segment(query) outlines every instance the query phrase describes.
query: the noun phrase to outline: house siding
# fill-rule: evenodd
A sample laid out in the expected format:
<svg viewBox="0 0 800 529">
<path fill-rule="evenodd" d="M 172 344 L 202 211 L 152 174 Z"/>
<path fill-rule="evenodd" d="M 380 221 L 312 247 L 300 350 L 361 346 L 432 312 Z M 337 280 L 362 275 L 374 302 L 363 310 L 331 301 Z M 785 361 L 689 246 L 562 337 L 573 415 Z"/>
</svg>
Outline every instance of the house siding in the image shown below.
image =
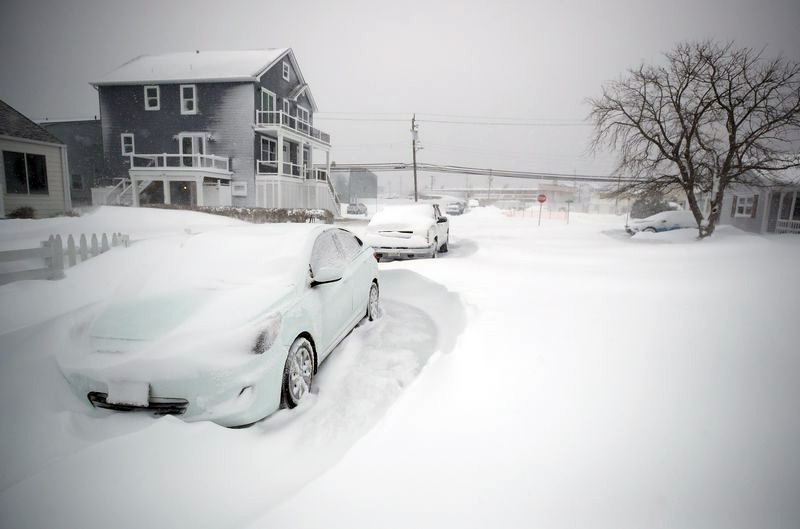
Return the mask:
<svg viewBox="0 0 800 529">
<path fill-rule="evenodd" d="M 769 208 L 768 200 L 769 192 L 767 189 L 737 188 L 726 193 L 723 200 L 719 224 L 724 224 L 731 225 L 745 231 L 756 233 L 761 233 L 765 214 Z M 732 214 L 733 200 L 734 196 L 741 197 L 753 196 L 758 194 L 758 199 L 756 209 L 756 215 L 753 217 L 737 217 Z"/>
<path fill-rule="evenodd" d="M 300 85 L 294 66 L 287 56 L 280 60 L 268 70 L 262 74 L 258 87 L 254 95 L 255 108 L 261 109 L 260 102 L 260 88 L 263 88 L 275 94 L 277 99 L 276 103 L 278 111 L 282 109 L 283 101 L 292 91 Z M 304 92 L 298 99 L 296 103 L 292 101 L 290 103 L 290 112 L 292 116 L 296 116 L 296 108 L 298 104 L 308 110 L 311 124 L 313 125 L 313 109 L 310 100 Z M 286 81 L 282 75 L 282 61 L 290 62 L 290 80 Z"/>
<path fill-rule="evenodd" d="M 100 119 L 79 121 L 51 122 L 41 123 L 41 126 L 47 130 L 67 146 L 69 164 L 71 188 L 71 196 L 73 204 L 91 204 L 91 187 L 97 185 L 99 179 L 104 177 L 102 132 Z"/>
<path fill-rule="evenodd" d="M 49 217 L 66 211 L 72 207 L 65 203 L 65 196 L 63 166 L 63 148 L 59 146 L 35 143 L 7 138 L 0 138 L 0 186 L 2 186 L 4 216 L 18 208 L 26 206 L 33 208 L 37 217 Z M 48 186 L 48 194 L 6 194 L 5 168 L 2 159 L 2 151 L 10 151 L 44 155 L 46 167 Z"/>
<path fill-rule="evenodd" d="M 144 84 L 99 87 L 99 95 L 102 126 L 104 161 L 109 177 L 127 177 L 130 164 L 128 158 L 121 154 L 121 133 L 134 133 L 134 152 L 144 154 L 179 154 L 177 135 L 183 132 L 207 132 L 213 137 L 207 144 L 207 153 L 231 158 L 232 181 L 243 181 L 248 183 L 248 197 L 234 198 L 234 206 L 251 206 L 255 204 L 254 135 L 253 126 L 255 111 L 253 96 L 254 83 L 194 83 L 196 87 L 197 103 L 197 114 L 183 115 L 180 111 L 180 84 L 160 84 L 160 110 L 150 111 L 144 109 Z"/>
</svg>

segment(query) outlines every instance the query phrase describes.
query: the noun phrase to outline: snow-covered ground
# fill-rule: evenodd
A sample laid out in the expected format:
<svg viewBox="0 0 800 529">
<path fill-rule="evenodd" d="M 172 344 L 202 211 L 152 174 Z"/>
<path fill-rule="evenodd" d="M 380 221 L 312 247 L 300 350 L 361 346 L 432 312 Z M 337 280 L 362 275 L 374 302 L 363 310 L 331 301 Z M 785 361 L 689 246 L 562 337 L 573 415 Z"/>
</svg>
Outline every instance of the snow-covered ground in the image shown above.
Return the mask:
<svg viewBox="0 0 800 529">
<path fill-rule="evenodd" d="M 125 269 L 148 259 L 155 263 L 159 240 L 189 230 L 221 229 L 237 221 L 185 212 L 104 208 L 80 219 L 0 222 L 0 248 L 21 247 L 54 232 L 124 231 L 138 242 L 127 249 L 116 249 L 68 271 L 65 280 L 14 283 L 0 287 L 0 527 L 118 528 L 123 527 L 345 527 L 796 527 L 800 516 L 800 327 L 798 320 L 800 241 L 796 236 L 754 236 L 723 226 L 710 240 L 696 241 L 692 229 L 630 237 L 621 230 L 625 218 L 572 214 L 570 222 L 506 216 L 494 208 L 477 208 L 452 220 L 450 252 L 440 259 L 381 263 L 384 318 L 357 328 L 321 368 L 314 397 L 295 411 L 282 411 L 248 429 L 232 430 L 209 424 L 93 410 L 72 396 L 53 359 L 80 310 L 111 295 L 125 282 Z M 346 225 L 358 232 L 364 223 Z"/>
</svg>

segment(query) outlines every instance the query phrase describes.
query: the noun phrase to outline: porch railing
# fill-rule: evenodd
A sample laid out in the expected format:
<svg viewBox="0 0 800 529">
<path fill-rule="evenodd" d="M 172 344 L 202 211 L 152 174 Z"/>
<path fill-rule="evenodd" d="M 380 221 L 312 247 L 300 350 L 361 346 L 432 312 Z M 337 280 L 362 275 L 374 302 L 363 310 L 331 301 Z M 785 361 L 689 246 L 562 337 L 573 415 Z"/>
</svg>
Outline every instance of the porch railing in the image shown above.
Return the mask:
<svg viewBox="0 0 800 529">
<path fill-rule="evenodd" d="M 256 110 L 256 126 L 269 127 L 271 126 L 287 128 L 303 135 L 317 140 L 327 145 L 330 145 L 330 135 L 322 131 L 311 126 L 309 122 L 297 116 L 292 116 L 282 111 L 266 111 Z"/>
<path fill-rule="evenodd" d="M 776 222 L 775 233 L 791 233 L 800 234 L 800 220 L 783 220 L 779 219 Z"/>
<path fill-rule="evenodd" d="M 228 172 L 230 172 L 230 159 L 226 157 L 204 154 L 129 154 L 130 169 L 175 169 L 198 168 Z"/>
<path fill-rule="evenodd" d="M 256 160 L 256 173 L 260 175 L 279 175 L 300 178 L 309 180 L 328 181 L 328 173 L 326 169 L 316 168 L 309 169 L 306 165 L 302 166 L 287 162 L 282 163 L 282 169 L 279 173 L 279 165 L 278 161 Z"/>
</svg>

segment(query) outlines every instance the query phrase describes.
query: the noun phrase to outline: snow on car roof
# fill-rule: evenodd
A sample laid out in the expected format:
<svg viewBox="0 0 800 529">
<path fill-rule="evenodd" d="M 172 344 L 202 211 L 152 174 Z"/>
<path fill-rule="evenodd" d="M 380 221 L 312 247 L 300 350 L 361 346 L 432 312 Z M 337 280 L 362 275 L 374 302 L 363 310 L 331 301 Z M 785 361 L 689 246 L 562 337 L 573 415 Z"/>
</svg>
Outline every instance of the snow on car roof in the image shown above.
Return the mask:
<svg viewBox="0 0 800 529">
<path fill-rule="evenodd" d="M 316 224 L 269 224 L 217 229 L 190 236 L 181 243 L 163 251 L 152 263 L 159 272 L 145 271 L 141 279 L 143 288 L 139 294 L 154 294 L 177 289 L 200 288 L 222 288 L 240 285 L 266 286 L 272 284 L 292 282 L 298 273 L 303 273 L 307 267 L 301 261 L 309 250 L 315 235 L 331 226 Z"/>
<path fill-rule="evenodd" d="M 153 340 L 180 325 L 184 332 L 191 328 L 199 332 L 233 327 L 280 299 L 301 282 L 308 269 L 308 256 L 317 234 L 332 227 L 318 224 L 268 224 L 217 229 L 167 241 L 159 241 L 158 252 L 149 251 L 149 259 L 139 263 L 131 279 L 122 286 L 101 317 L 93 323 L 91 332 L 94 337 L 133 340 Z"/>
<path fill-rule="evenodd" d="M 679 220 L 684 219 L 688 219 L 695 220 L 692 212 L 688 210 L 678 210 L 676 211 L 666 211 L 655 214 L 642 220 L 651 220 L 670 219 Z"/>
<path fill-rule="evenodd" d="M 91 84 L 102 85 L 147 82 L 210 81 L 210 80 L 227 81 L 238 80 L 242 81 L 251 80 L 290 50 L 287 48 L 274 48 L 276 49 L 224 51 L 204 51 L 182 52 L 154 55 L 142 55 L 122 65 Z"/>
</svg>

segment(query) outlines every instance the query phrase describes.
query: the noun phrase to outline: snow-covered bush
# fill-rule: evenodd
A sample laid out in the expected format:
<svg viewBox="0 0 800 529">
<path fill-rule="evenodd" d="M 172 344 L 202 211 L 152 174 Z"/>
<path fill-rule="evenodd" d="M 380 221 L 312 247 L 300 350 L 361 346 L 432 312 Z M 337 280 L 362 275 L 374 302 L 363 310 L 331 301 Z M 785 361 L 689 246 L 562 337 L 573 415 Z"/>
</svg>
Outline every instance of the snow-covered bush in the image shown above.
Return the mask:
<svg viewBox="0 0 800 529">
<path fill-rule="evenodd" d="M 8 218 L 19 219 L 35 219 L 35 211 L 33 207 L 27 206 L 22 206 L 12 211 L 8 214 Z"/>
<path fill-rule="evenodd" d="M 257 224 L 268 223 L 281 223 L 285 222 L 298 223 L 308 223 L 315 222 L 332 224 L 334 217 L 330 211 L 321 209 L 301 209 L 267 208 L 234 207 L 228 206 L 213 207 L 207 206 L 150 204 L 144 207 L 168 209 L 188 210 L 224 216 Z"/>
</svg>

